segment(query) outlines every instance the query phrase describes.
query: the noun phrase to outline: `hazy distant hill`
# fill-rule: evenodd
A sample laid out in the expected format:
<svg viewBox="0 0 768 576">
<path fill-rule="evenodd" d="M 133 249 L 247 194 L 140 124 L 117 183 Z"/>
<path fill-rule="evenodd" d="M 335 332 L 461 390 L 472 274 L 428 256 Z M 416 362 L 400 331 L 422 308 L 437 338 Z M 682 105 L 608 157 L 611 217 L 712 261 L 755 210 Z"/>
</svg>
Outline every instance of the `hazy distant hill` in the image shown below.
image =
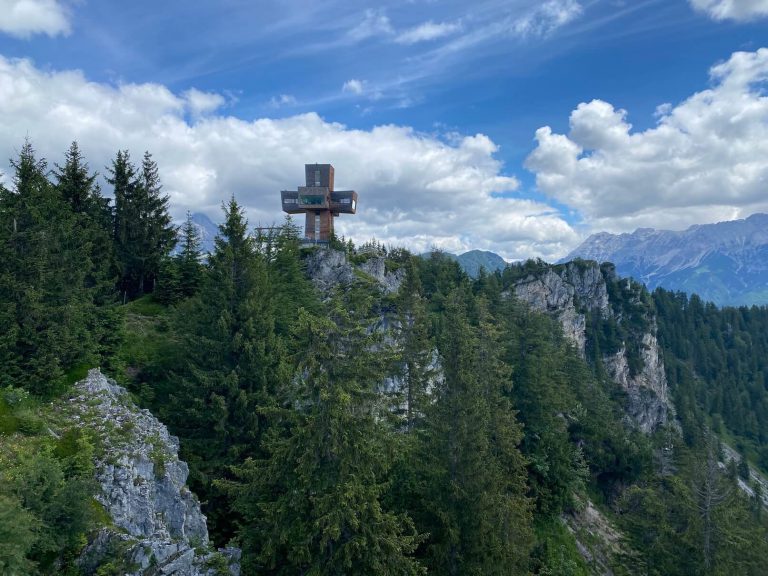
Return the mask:
<svg viewBox="0 0 768 576">
<path fill-rule="evenodd" d="M 444 254 L 449 257 L 458 261 L 463 270 L 470 276 L 474 278 L 478 276 L 481 267 L 487 271 L 491 272 L 505 268 L 508 264 L 502 257 L 495 253 L 489 251 L 477 250 L 472 250 L 465 253 L 458 255 L 446 252 Z M 428 257 L 430 253 L 426 253 L 421 255 Z"/>
<path fill-rule="evenodd" d="M 642 228 L 630 234 L 597 233 L 591 236 L 560 262 L 578 258 L 613 262 L 620 275 L 633 277 L 644 282 L 651 290 L 657 286 L 693 293 L 721 305 L 768 304 L 768 214 L 755 214 L 746 219 L 694 226 L 680 232 Z"/>
</svg>

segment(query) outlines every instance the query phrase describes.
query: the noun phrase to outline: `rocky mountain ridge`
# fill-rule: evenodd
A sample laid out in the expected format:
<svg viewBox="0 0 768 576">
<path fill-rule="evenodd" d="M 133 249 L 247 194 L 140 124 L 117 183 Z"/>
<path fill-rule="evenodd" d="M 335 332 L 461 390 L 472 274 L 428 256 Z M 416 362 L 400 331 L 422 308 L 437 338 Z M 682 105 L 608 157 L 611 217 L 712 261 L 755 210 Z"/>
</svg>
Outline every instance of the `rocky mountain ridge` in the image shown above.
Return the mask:
<svg viewBox="0 0 768 576">
<path fill-rule="evenodd" d="M 720 305 L 768 304 L 768 214 L 755 214 L 745 219 L 693 226 L 683 231 L 654 230 L 646 227 L 633 232 L 616 235 L 604 232 L 592 235 L 559 262 L 563 263 L 578 258 L 600 262 L 612 262 L 621 276 L 630 276 L 644 283 L 651 290 L 658 287 L 698 294 L 702 298 Z"/>
<path fill-rule="evenodd" d="M 205 516 L 201 512 L 199 502 L 186 486 L 188 466 L 178 458 L 179 441 L 147 409 L 140 409 L 133 404 L 126 390 L 105 376 L 97 369 L 92 369 L 85 379 L 76 384 L 65 409 L 73 423 L 94 433 L 101 448 L 96 458 L 96 479 L 100 490 L 95 497 L 110 518 L 110 524 L 102 528 L 82 553 L 78 564 L 85 574 L 97 574 L 100 567 L 110 563 L 127 576 L 171 575 L 182 576 L 239 576 L 239 549 L 211 550 Z"/>
<path fill-rule="evenodd" d="M 515 296 L 535 310 L 549 314 L 559 321 L 566 337 L 570 339 L 585 359 L 587 351 L 587 314 L 594 314 L 605 320 L 624 321 L 609 294 L 607 281 L 618 281 L 611 269 L 602 269 L 594 262 L 570 262 L 560 266 L 547 266 L 541 271 L 524 274 L 514 284 Z M 674 410 L 667 388 L 667 380 L 661 353 L 657 340 L 655 320 L 651 317 L 638 345 L 642 369 L 637 373 L 632 372 L 628 357 L 628 343 L 624 342 L 616 352 L 603 354 L 601 359 L 609 378 L 620 385 L 628 396 L 627 410 L 628 418 L 644 432 L 650 433 L 668 422 Z M 629 293 L 638 288 L 628 281 L 621 281 Z"/>
</svg>

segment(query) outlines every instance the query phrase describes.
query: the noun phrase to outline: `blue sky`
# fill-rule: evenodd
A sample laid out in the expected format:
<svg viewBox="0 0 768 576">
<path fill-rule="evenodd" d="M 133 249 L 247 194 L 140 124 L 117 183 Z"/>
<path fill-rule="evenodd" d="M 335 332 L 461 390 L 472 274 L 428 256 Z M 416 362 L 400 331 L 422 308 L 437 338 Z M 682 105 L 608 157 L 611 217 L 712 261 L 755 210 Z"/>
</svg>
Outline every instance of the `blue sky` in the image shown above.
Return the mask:
<svg viewBox="0 0 768 576">
<path fill-rule="evenodd" d="M 630 231 L 639 226 L 682 228 L 693 224 L 743 217 L 768 207 L 768 99 L 764 96 L 768 75 L 768 0 L 559 0 L 352 2 L 333 1 L 103 2 L 44 0 L 0 0 L 0 157 L 11 157 L 27 135 L 42 155 L 55 162 L 74 138 L 81 144 L 93 168 L 101 172 L 118 148 L 130 148 L 137 159 L 146 148 L 155 154 L 177 215 L 190 208 L 217 217 L 221 200 L 234 193 L 247 207 L 253 224 L 281 220 L 277 191 L 300 184 L 304 162 L 333 162 L 339 184 L 361 192 L 360 214 L 339 219 L 339 229 L 358 241 L 374 237 L 418 250 L 436 246 L 456 251 L 474 248 L 492 249 L 511 259 L 538 256 L 554 260 L 595 230 Z M 8 183 L 8 164 L 0 161 Z"/>
</svg>

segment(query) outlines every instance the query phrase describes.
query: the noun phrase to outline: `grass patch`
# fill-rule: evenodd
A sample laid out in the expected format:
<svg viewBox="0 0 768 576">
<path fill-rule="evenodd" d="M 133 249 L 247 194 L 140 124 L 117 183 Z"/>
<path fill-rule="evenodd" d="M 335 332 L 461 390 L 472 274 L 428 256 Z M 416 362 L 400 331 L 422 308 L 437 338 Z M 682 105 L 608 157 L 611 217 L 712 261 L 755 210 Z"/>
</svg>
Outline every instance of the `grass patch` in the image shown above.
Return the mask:
<svg viewBox="0 0 768 576">
<path fill-rule="evenodd" d="M 155 300 L 151 294 L 149 294 L 128 303 L 124 305 L 124 310 L 128 313 L 138 314 L 144 316 L 159 316 L 165 313 L 168 308 Z"/>
</svg>

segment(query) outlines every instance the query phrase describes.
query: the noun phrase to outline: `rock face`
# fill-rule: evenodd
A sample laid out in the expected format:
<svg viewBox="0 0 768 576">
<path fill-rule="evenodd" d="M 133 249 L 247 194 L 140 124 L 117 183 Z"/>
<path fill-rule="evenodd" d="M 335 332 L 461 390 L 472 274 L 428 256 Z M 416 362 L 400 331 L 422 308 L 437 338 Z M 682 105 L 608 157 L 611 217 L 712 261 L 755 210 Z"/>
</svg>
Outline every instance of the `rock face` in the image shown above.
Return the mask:
<svg viewBox="0 0 768 576">
<path fill-rule="evenodd" d="M 535 310 L 549 314 L 558 319 L 567 338 L 571 340 L 584 358 L 586 349 L 586 313 L 598 314 L 603 318 L 621 321 L 614 312 L 610 300 L 605 277 L 597 263 L 580 261 L 547 268 L 540 272 L 520 279 L 515 285 L 515 296 Z M 666 375 L 657 340 L 655 321 L 652 321 L 640 344 L 642 369 L 638 374 L 632 375 L 629 366 L 626 345 L 614 354 L 602 356 L 603 364 L 610 378 L 622 386 L 628 395 L 627 410 L 629 419 L 644 432 L 650 433 L 668 421 L 670 413 L 674 413 L 671 401 L 668 395 Z"/>
<path fill-rule="evenodd" d="M 372 278 L 386 295 L 397 292 L 404 278 L 404 271 L 398 270 L 387 272 L 385 257 L 378 255 L 371 255 L 367 259 L 357 266 L 350 262 L 345 253 L 337 250 L 326 248 L 322 248 L 315 251 L 307 260 L 307 272 L 313 283 L 321 293 L 327 293 L 336 287 L 349 285 L 361 278 Z"/>
<path fill-rule="evenodd" d="M 69 407 L 73 419 L 77 424 L 94 431 L 101 446 L 96 462 L 96 478 L 101 491 L 95 497 L 110 517 L 112 525 L 104 528 L 88 546 L 81 557 L 80 566 L 86 574 L 93 574 L 101 566 L 108 563 L 120 566 L 126 576 L 143 576 L 153 574 L 189 576 L 239 575 L 239 549 L 211 550 L 206 522 L 196 498 L 186 486 L 188 467 L 178 456 L 178 439 L 169 434 L 167 428 L 146 410 L 138 409 L 129 398 L 127 391 L 95 369 L 90 371 L 87 378 L 77 383 Z"/>
<path fill-rule="evenodd" d="M 574 263 L 567 263 L 558 274 L 554 268 L 549 268 L 540 275 L 530 275 L 515 284 L 515 293 L 519 300 L 524 301 L 535 310 L 551 314 L 559 320 L 567 337 L 572 341 L 584 357 L 586 346 L 586 327 L 584 310 L 595 311 L 604 316 L 610 315 L 610 305 L 605 281 L 598 266 L 579 266 Z"/>
</svg>

